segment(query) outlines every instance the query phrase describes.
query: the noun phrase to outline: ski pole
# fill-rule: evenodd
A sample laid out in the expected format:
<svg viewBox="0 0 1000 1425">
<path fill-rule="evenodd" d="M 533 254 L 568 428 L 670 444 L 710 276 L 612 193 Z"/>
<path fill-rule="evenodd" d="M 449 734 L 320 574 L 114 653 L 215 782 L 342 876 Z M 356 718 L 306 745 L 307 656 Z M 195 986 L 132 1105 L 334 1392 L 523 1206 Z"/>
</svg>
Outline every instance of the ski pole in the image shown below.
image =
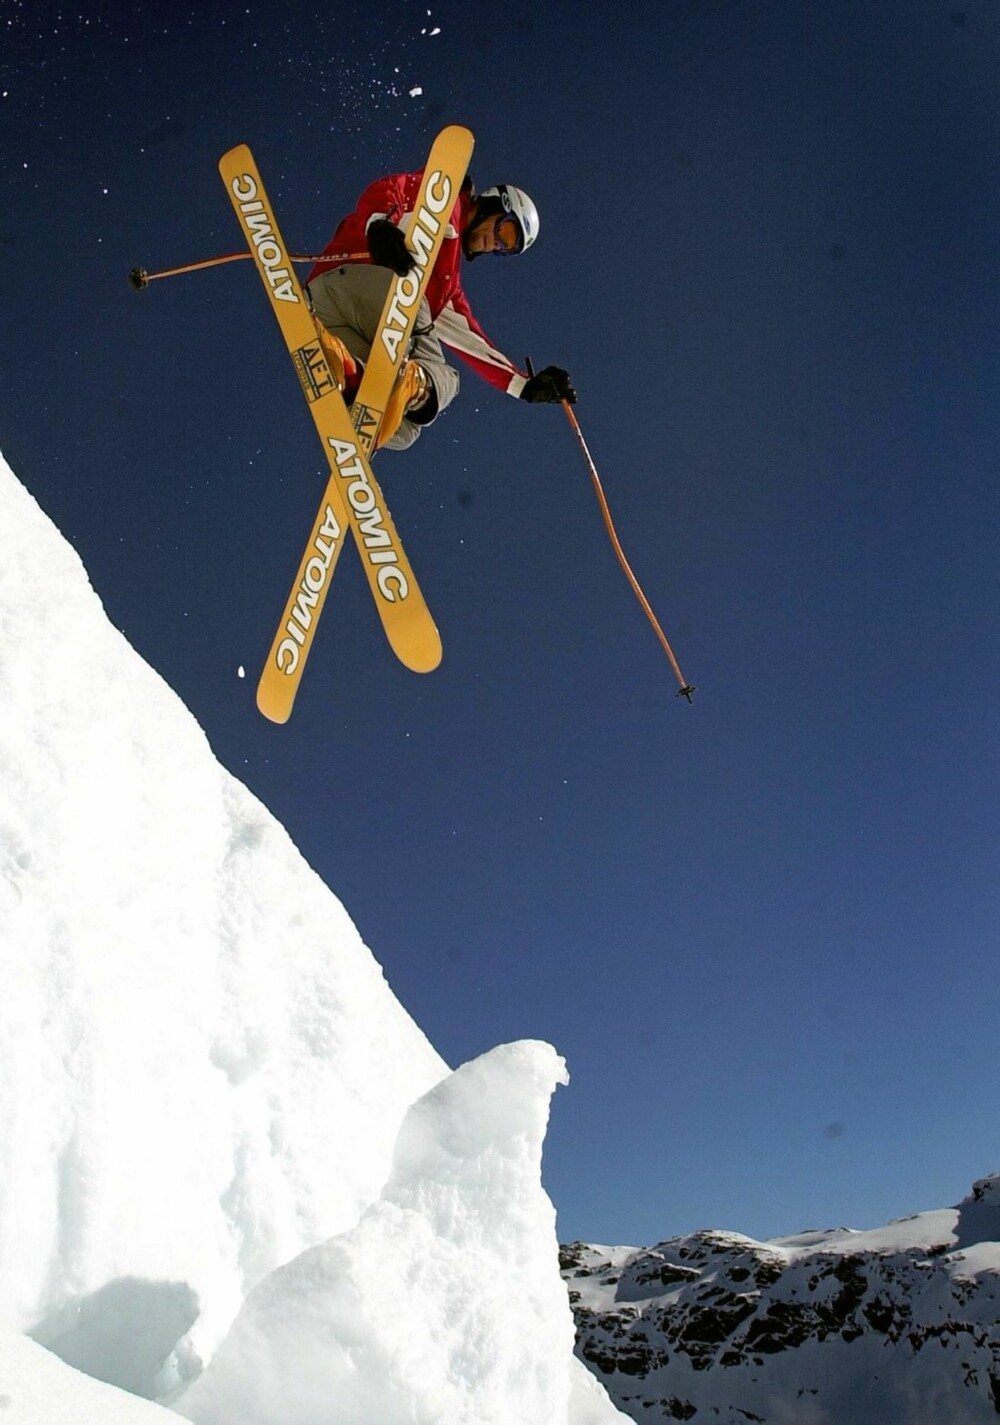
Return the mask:
<svg viewBox="0 0 1000 1425">
<path fill-rule="evenodd" d="M 252 260 L 253 254 L 246 251 L 201 260 L 188 264 L 152 273 L 141 267 L 134 267 L 129 274 L 129 281 L 136 290 L 140 290 L 147 286 L 150 281 L 240 260 Z M 318 255 L 291 255 L 290 260 L 296 263 L 324 263 L 333 264 L 350 261 L 371 261 L 368 252 Z"/>
<path fill-rule="evenodd" d="M 564 399 L 561 403 L 578 441 L 590 474 L 598 499 L 606 527 L 618 560 L 636 596 L 655 632 L 666 654 L 679 683 L 679 689 L 676 696 L 683 697 L 690 703 L 695 689 L 693 685 L 688 684 L 683 675 L 675 655 L 624 553 L 613 522 L 607 500 L 594 462 L 575 414 L 569 401 Z M 529 372 L 533 374 L 530 360 L 528 366 Z"/>
</svg>

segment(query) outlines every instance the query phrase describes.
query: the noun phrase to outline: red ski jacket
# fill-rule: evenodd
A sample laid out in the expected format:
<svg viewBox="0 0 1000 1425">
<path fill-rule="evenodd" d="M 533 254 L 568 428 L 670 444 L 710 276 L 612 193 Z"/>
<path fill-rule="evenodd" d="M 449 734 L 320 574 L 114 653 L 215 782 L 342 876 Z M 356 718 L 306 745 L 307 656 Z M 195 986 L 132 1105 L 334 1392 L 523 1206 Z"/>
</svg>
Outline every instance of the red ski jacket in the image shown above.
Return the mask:
<svg viewBox="0 0 1000 1425">
<path fill-rule="evenodd" d="M 461 234 L 475 199 L 463 191 L 450 214 L 449 226 L 427 288 L 426 294 L 436 332 L 441 342 L 463 358 L 481 377 L 512 396 L 519 397 L 527 378 L 490 340 L 473 314 L 461 284 Z M 406 231 L 415 205 L 423 175 L 422 171 L 388 176 L 373 183 L 360 195 L 355 210 L 341 221 L 323 254 L 367 252 L 367 226 L 375 218 L 388 218 Z M 307 282 L 329 267 L 319 262 L 309 274 Z"/>
</svg>

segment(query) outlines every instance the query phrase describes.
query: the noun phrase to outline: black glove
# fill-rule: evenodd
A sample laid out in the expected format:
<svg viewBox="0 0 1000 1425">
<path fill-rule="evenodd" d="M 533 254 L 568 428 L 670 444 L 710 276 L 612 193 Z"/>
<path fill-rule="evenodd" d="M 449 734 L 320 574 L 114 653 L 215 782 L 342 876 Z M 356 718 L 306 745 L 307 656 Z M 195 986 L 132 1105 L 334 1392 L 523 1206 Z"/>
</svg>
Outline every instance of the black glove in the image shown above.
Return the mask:
<svg viewBox="0 0 1000 1425">
<path fill-rule="evenodd" d="M 377 219 L 370 224 L 367 230 L 368 249 L 374 264 L 389 268 L 399 276 L 404 276 L 416 266 L 416 259 L 406 246 L 404 234 L 396 225 L 387 219 Z"/>
<path fill-rule="evenodd" d="M 573 405 L 577 399 L 577 393 L 571 384 L 568 372 L 555 366 L 549 366 L 536 373 L 531 375 L 521 392 L 521 398 L 531 403 L 557 403 L 566 401 Z"/>
</svg>

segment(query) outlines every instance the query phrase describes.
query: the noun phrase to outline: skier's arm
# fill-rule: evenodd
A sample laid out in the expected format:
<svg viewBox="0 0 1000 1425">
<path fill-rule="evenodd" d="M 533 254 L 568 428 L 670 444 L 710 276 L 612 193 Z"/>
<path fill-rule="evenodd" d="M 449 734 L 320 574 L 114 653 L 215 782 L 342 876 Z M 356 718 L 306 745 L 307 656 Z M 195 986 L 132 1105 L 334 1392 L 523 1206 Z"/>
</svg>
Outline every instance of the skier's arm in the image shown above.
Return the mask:
<svg viewBox="0 0 1000 1425">
<path fill-rule="evenodd" d="M 409 175 L 399 174 L 378 179 L 367 187 L 359 197 L 354 209 L 341 220 L 324 252 L 324 257 L 330 254 L 362 253 L 369 245 L 368 226 L 379 219 L 398 220 L 406 210 L 406 196 L 405 185 Z M 321 261 L 308 273 L 307 282 L 311 282 L 315 277 L 328 268 L 327 264 Z"/>
<path fill-rule="evenodd" d="M 577 397 L 567 372 L 561 368 L 549 366 L 536 374 L 524 375 L 490 341 L 472 314 L 462 292 L 455 294 L 436 319 L 435 329 L 441 341 L 465 359 L 480 376 L 501 390 L 532 403 L 576 402 Z"/>
<path fill-rule="evenodd" d="M 442 343 L 458 354 L 484 379 L 499 389 L 520 398 L 528 378 L 500 351 L 493 345 L 473 315 L 464 294 L 459 290 L 451 298 L 435 319 L 435 331 Z"/>
<path fill-rule="evenodd" d="M 399 225 L 408 209 L 407 196 L 401 174 L 377 181 L 364 191 L 358 203 L 356 212 L 363 223 L 368 249 L 374 264 L 388 268 L 403 277 L 416 265 L 414 257 L 407 248 L 403 228 Z"/>
<path fill-rule="evenodd" d="M 384 219 L 397 224 L 412 204 L 407 202 L 406 181 L 413 175 L 397 174 L 376 180 L 365 189 L 357 201 L 355 213 L 367 229 L 373 221 Z"/>
</svg>

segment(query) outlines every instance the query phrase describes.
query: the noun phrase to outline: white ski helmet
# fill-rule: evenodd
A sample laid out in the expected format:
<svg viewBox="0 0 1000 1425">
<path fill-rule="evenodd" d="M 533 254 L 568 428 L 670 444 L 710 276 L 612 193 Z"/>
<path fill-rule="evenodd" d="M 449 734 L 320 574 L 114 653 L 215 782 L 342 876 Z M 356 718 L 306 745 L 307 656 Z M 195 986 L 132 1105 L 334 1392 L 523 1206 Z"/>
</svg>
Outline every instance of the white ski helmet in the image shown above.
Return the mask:
<svg viewBox="0 0 1000 1425">
<path fill-rule="evenodd" d="M 484 190 L 478 197 L 487 211 L 501 212 L 514 218 L 519 230 L 521 240 L 515 252 L 522 253 L 533 244 L 538 235 L 540 223 L 537 209 L 531 198 L 521 189 L 512 185 L 500 184 Z"/>
</svg>

